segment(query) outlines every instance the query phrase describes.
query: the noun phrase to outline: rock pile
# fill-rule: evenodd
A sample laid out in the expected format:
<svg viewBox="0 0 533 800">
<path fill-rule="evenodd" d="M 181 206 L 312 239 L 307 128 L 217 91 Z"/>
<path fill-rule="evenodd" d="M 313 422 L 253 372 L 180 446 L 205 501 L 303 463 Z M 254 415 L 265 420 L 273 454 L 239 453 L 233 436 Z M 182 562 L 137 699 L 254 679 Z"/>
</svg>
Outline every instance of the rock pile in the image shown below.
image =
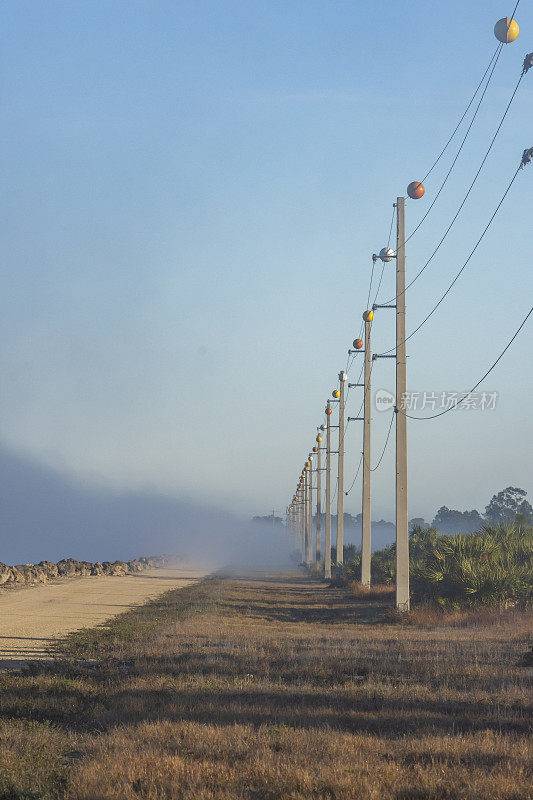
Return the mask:
<svg viewBox="0 0 533 800">
<path fill-rule="evenodd" d="M 57 564 L 49 561 L 42 561 L 37 564 L 26 564 L 9 566 L 0 562 L 0 586 L 20 584 L 28 584 L 45 583 L 49 580 L 64 577 L 108 575 L 121 576 L 128 574 L 138 574 L 148 569 L 167 567 L 170 561 L 169 557 L 162 556 L 160 557 L 144 557 L 126 562 L 122 561 L 108 562 L 110 561 L 98 562 L 78 561 L 72 558 L 61 559 Z"/>
</svg>

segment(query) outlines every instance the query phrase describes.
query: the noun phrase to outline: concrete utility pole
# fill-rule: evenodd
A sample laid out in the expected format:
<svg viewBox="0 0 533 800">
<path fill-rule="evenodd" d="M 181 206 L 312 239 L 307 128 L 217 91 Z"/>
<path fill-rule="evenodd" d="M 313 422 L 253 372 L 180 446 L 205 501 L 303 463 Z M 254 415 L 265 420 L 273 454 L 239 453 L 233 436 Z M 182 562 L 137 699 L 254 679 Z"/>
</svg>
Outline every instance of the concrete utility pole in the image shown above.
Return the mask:
<svg viewBox="0 0 533 800">
<path fill-rule="evenodd" d="M 321 450 L 322 450 L 320 441 L 321 436 L 317 434 L 317 492 L 316 515 L 316 543 L 315 560 L 318 566 L 321 561 Z"/>
<path fill-rule="evenodd" d="M 372 369 L 371 346 L 371 320 L 365 320 L 364 383 L 363 448 L 362 510 L 362 547 L 361 580 L 363 585 L 370 586 L 371 580 L 371 373 Z"/>
<path fill-rule="evenodd" d="M 298 490 L 296 490 L 294 498 L 293 517 L 294 534 L 295 542 L 295 549 L 299 551 L 300 543 L 299 516 L 298 515 Z"/>
<path fill-rule="evenodd" d="M 312 477 L 313 473 L 312 464 L 312 455 L 310 455 L 308 460 L 309 466 L 308 474 L 309 476 L 309 481 L 308 488 L 309 486 L 308 499 L 308 506 L 309 528 L 308 545 L 306 553 L 306 563 L 310 566 L 313 562 L 313 482 Z"/>
<path fill-rule="evenodd" d="M 296 535 L 294 521 L 294 506 L 295 505 L 291 504 L 289 515 L 289 522 L 291 534 L 293 551 L 296 549 Z"/>
<path fill-rule="evenodd" d="M 307 563 L 308 545 L 309 538 L 308 515 L 308 470 L 306 469 L 304 473 L 304 521 L 305 519 L 304 527 L 305 531 L 304 554 L 304 562 Z"/>
<path fill-rule="evenodd" d="M 396 458 L 396 606 L 398 610 L 408 611 L 410 607 L 409 592 L 408 488 L 407 483 L 407 419 L 405 414 L 399 411 L 405 398 L 406 388 L 406 304 L 405 289 L 406 285 L 405 272 L 405 197 L 397 197 L 396 289 Z"/>
<path fill-rule="evenodd" d="M 331 579 L 331 426 L 330 422 L 331 418 L 331 408 L 328 400 L 326 411 L 327 424 L 326 433 L 326 471 L 325 494 L 325 542 L 324 565 L 324 575 L 325 579 Z"/>
<path fill-rule="evenodd" d="M 302 479 L 302 483 L 300 487 L 298 495 L 299 505 L 298 507 L 299 517 L 300 545 L 301 562 L 305 562 L 305 523 L 304 506 L 305 508 L 304 499 L 304 488 L 303 477 Z"/>
<path fill-rule="evenodd" d="M 337 501 L 337 523 L 336 558 L 337 562 L 336 577 L 341 577 L 343 561 L 343 526 L 344 474 L 344 421 L 345 399 L 344 387 L 347 376 L 342 370 L 339 374 L 339 381 L 340 385 L 339 392 L 339 437 L 338 460 L 338 478 Z"/>
</svg>

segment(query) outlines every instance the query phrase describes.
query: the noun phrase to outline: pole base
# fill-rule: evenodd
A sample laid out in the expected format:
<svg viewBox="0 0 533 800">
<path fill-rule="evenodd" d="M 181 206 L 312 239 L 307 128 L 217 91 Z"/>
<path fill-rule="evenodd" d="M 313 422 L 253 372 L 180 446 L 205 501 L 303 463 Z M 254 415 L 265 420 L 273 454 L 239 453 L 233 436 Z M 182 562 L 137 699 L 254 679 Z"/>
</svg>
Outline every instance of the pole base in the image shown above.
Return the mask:
<svg viewBox="0 0 533 800">
<path fill-rule="evenodd" d="M 410 611 L 410 601 L 408 600 L 404 602 L 397 602 L 396 605 L 396 610 L 401 613 L 406 613 Z"/>
</svg>

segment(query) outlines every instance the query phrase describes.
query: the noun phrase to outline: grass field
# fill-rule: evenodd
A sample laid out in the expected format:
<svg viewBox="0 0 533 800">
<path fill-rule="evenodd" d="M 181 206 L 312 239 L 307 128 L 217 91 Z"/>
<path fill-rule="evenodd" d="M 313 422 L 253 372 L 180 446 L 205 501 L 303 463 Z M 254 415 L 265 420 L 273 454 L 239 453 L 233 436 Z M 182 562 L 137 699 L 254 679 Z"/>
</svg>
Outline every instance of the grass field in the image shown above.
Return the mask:
<svg viewBox="0 0 533 800">
<path fill-rule="evenodd" d="M 531 798 L 531 711 L 527 659 L 532 618 L 524 612 L 446 617 L 415 615 L 407 626 L 394 618 L 389 588 L 371 594 L 328 588 L 299 576 L 254 578 L 205 580 L 122 615 L 106 626 L 71 634 L 53 664 L 36 664 L 25 675 L 6 673 L 0 676 L 0 798 L 106 798 L 160 800 L 296 800 L 302 798 L 338 800 L 524 800 Z"/>
</svg>

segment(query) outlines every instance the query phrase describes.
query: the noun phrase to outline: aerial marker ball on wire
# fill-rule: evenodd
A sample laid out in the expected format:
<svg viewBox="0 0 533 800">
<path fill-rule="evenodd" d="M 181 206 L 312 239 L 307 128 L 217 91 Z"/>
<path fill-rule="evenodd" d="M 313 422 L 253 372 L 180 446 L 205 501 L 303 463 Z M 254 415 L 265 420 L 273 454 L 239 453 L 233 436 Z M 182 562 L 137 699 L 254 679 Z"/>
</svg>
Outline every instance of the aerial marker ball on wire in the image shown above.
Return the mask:
<svg viewBox="0 0 533 800">
<path fill-rule="evenodd" d="M 327 407 L 325 411 L 325 412 L 327 415 L 331 415 L 332 414 L 332 410 L 331 407 Z"/>
<path fill-rule="evenodd" d="M 394 257 L 394 251 L 389 247 L 385 247 L 380 250 L 379 257 L 383 262 L 387 263 L 391 261 Z"/>
<path fill-rule="evenodd" d="M 374 313 L 372 310 L 368 310 L 363 313 L 363 320 L 366 322 L 372 322 L 374 318 Z"/>
<path fill-rule="evenodd" d="M 510 43 L 516 40 L 519 34 L 519 27 L 517 22 L 513 19 L 506 17 L 499 20 L 494 27 L 494 33 L 496 38 L 503 43 Z"/>
<path fill-rule="evenodd" d="M 412 199 L 420 199 L 424 195 L 425 191 L 424 185 L 418 181 L 414 181 L 409 184 L 407 188 L 407 192 L 408 196 Z"/>
<path fill-rule="evenodd" d="M 334 398 L 339 398 L 340 396 L 340 391 L 336 389 L 332 392 L 333 399 Z"/>
<path fill-rule="evenodd" d="M 358 338 L 353 341 L 353 347 L 358 350 L 362 349 L 363 345 L 363 340 Z"/>
<path fill-rule="evenodd" d="M 318 449 L 315 445 L 312 449 L 314 453 L 317 453 L 318 451 Z"/>
</svg>

